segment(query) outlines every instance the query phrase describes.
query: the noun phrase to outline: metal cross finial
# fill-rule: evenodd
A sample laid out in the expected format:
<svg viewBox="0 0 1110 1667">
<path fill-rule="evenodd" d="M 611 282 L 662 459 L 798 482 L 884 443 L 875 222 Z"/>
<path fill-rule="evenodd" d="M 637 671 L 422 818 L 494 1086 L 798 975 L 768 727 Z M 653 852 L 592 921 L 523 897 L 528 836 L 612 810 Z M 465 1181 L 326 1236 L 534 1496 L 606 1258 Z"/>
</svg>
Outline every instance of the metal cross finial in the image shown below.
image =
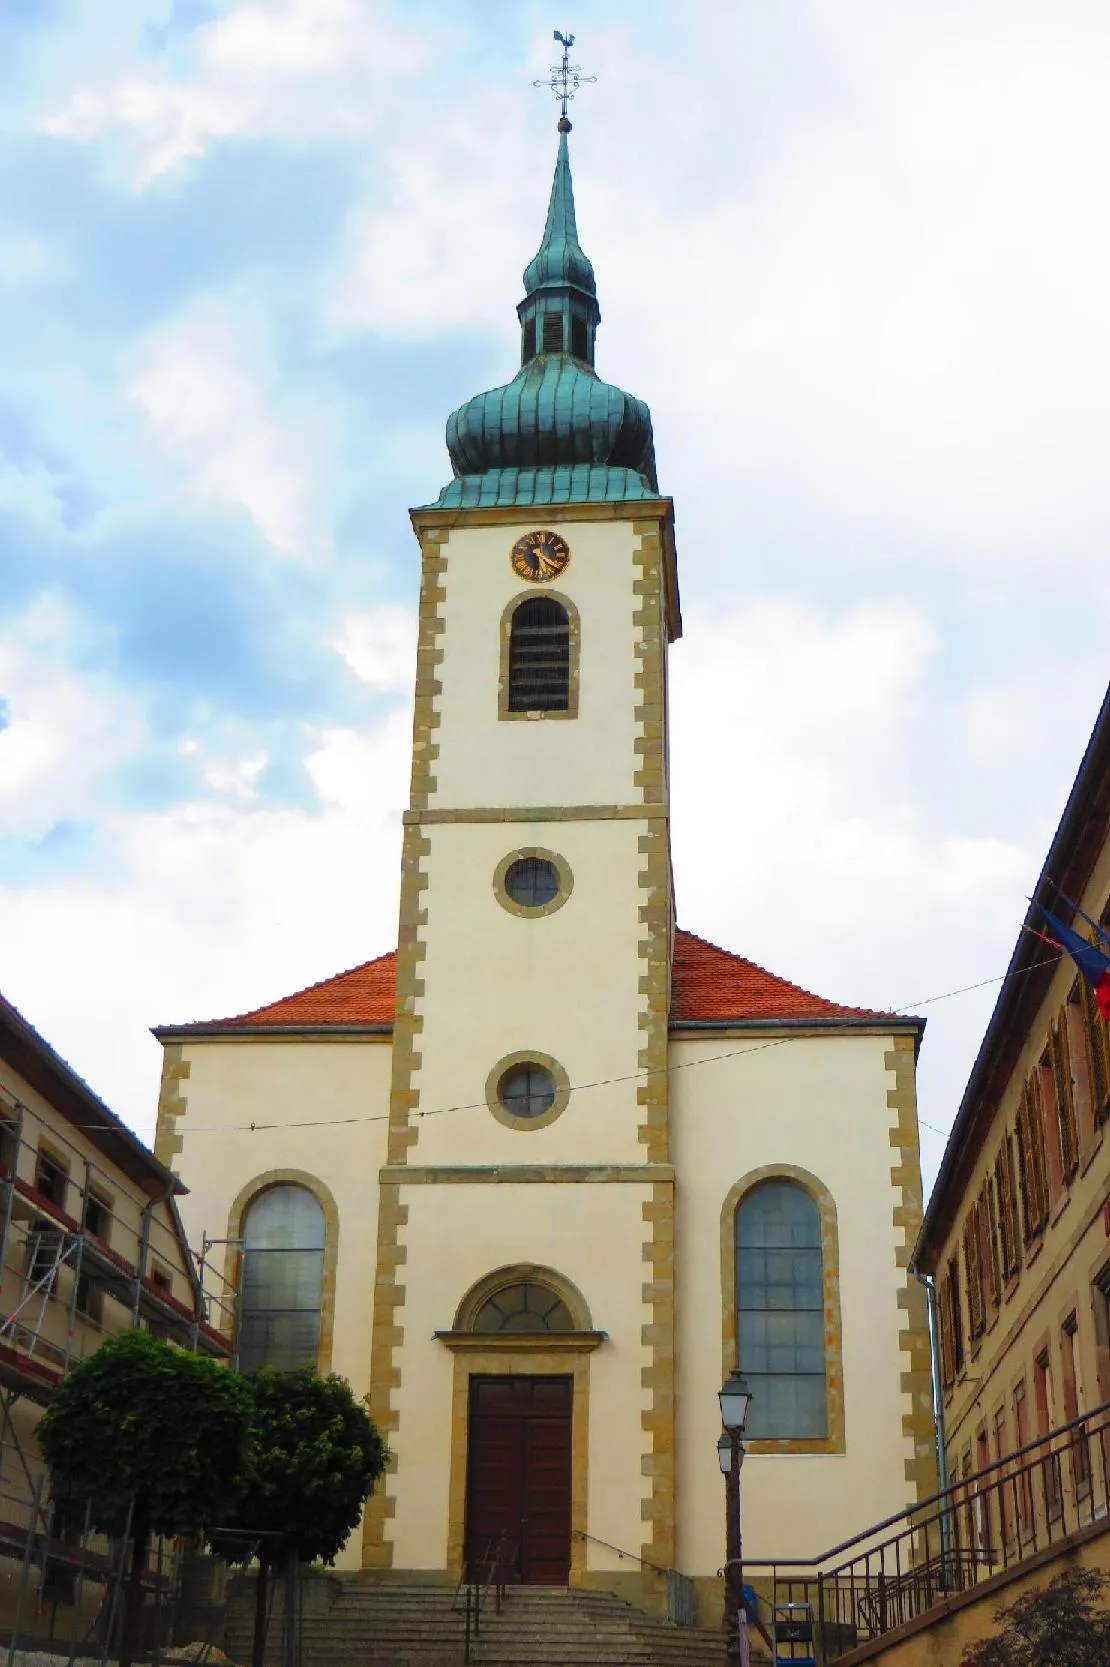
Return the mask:
<svg viewBox="0 0 1110 1667">
<path fill-rule="evenodd" d="M 567 115 L 567 107 L 581 85 L 596 83 L 596 76 L 582 76 L 579 65 L 572 65 L 569 60 L 570 50 L 575 41 L 575 35 L 554 30 L 554 39 L 562 45 L 563 50 L 561 63 L 551 67 L 549 78 L 535 80 L 534 87 L 548 86 L 560 102 L 561 112 L 558 125 L 559 131 L 570 131 L 571 125 Z"/>
</svg>

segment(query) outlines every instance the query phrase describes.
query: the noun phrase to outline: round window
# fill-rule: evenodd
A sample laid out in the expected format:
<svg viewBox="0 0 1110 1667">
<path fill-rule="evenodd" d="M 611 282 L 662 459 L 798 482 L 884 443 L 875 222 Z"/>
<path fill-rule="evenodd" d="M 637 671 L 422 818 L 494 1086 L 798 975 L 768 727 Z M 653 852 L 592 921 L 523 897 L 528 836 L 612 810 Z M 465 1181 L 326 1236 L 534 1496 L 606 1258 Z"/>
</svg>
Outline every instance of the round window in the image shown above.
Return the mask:
<svg viewBox="0 0 1110 1667">
<path fill-rule="evenodd" d="M 530 908 L 544 908 L 558 896 L 560 887 L 558 872 L 554 863 L 545 858 L 535 857 L 521 857 L 511 863 L 504 876 L 504 887 L 508 896 L 519 906 Z"/>
<path fill-rule="evenodd" d="M 525 1062 L 512 1065 L 503 1073 L 498 1084 L 498 1099 L 507 1113 L 521 1119 L 532 1119 L 541 1117 L 551 1110 L 556 1098 L 556 1084 L 550 1071 L 544 1066 L 534 1062 Z"/>
</svg>

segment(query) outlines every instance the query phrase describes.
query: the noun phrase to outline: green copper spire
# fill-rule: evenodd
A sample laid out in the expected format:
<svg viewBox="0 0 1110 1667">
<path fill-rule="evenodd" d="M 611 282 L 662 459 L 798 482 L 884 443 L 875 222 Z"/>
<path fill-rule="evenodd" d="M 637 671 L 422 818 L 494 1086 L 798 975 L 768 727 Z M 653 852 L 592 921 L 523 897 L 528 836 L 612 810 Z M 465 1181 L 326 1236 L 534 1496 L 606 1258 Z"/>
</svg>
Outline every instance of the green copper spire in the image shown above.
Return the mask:
<svg viewBox="0 0 1110 1667">
<path fill-rule="evenodd" d="M 437 500 L 445 508 L 651 499 L 658 496 L 651 417 L 644 402 L 599 378 L 594 368 L 595 335 L 600 319 L 593 268 L 578 239 L 567 136 L 571 126 L 565 108 L 558 125 L 559 144 L 543 239 L 524 273 L 525 295 L 517 310 L 521 326 L 521 368 L 510 383 L 474 396 L 449 417 L 447 442 L 454 478 Z"/>
<path fill-rule="evenodd" d="M 559 147 L 543 238 L 538 252 L 525 269 L 523 276 L 526 294 L 530 298 L 540 289 L 571 288 L 596 301 L 596 283 L 592 265 L 582 249 L 578 239 L 567 135 L 571 125 L 567 119 L 559 121 Z"/>
</svg>

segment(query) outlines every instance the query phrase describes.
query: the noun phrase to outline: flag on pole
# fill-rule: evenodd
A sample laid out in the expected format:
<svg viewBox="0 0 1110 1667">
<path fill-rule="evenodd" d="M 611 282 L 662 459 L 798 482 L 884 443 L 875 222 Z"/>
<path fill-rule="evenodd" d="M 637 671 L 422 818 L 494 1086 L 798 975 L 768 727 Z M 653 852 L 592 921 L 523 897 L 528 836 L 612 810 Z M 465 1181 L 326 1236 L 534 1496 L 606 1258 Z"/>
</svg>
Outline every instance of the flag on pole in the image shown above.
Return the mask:
<svg viewBox="0 0 1110 1667">
<path fill-rule="evenodd" d="M 1096 1000 L 1103 1017 L 1110 1023 L 1110 955 L 1101 947 L 1089 943 L 1061 921 L 1041 904 L 1035 904 L 1052 930 L 1055 944 L 1072 958 L 1080 972 L 1092 988 Z M 1101 943 L 1110 944 L 1102 930 L 1096 926 L 1095 930 Z"/>
</svg>

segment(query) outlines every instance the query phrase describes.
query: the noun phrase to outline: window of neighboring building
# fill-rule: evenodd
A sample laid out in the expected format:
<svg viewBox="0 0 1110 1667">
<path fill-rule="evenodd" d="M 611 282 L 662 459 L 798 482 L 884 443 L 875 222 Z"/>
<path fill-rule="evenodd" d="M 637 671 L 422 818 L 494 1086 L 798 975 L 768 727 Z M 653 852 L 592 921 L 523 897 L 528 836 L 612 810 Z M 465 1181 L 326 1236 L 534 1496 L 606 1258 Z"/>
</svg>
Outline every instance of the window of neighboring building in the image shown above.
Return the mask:
<svg viewBox="0 0 1110 1667">
<path fill-rule="evenodd" d="M 1077 1345 L 1077 1314 L 1074 1312 L 1067 1317 L 1061 1330 L 1061 1392 L 1063 1419 L 1064 1423 L 1071 1423 L 1079 1417 L 1083 1399 Z M 1077 1496 L 1088 1493 L 1091 1485 L 1091 1465 L 1086 1436 L 1083 1428 L 1078 1428 L 1069 1446 L 1069 1461 L 1073 1483 Z"/>
<path fill-rule="evenodd" d="M 1022 1454 L 1017 1460 L 1018 1475 L 1015 1488 L 1017 1524 L 1020 1537 L 1024 1538 L 1032 1531 L 1033 1517 L 1033 1502 L 1030 1463 L 1032 1454 Z M 1019 1454 L 1029 1441 L 1028 1415 L 1025 1384 L 1023 1379 L 1015 1387 L 1013 1393 L 1014 1423 L 1016 1450 Z"/>
<path fill-rule="evenodd" d="M 68 1180 L 68 1167 L 65 1160 L 46 1149 L 40 1148 L 36 1156 L 35 1188 L 44 1199 L 61 1209 L 65 1207 L 66 1191 Z"/>
<path fill-rule="evenodd" d="M 1011 1508 L 1010 1489 L 1002 1469 L 997 1469 L 994 1473 L 998 1481 L 997 1492 L 999 1524 L 1002 1543 L 1009 1543 L 1012 1537 L 1013 1512 Z M 1006 1411 L 1004 1404 L 996 1409 L 993 1420 L 995 1460 L 1000 1462 L 1007 1454 Z"/>
<path fill-rule="evenodd" d="M 7 1115 L 0 1115 L 0 1171 L 5 1177 L 15 1174 L 18 1162 L 19 1140 L 19 1124 L 17 1118 Z"/>
<path fill-rule="evenodd" d="M 1049 1352 L 1046 1347 L 1034 1362 L 1034 1394 L 1037 1434 L 1047 1439 L 1054 1425 L 1051 1373 Z M 1047 1515 L 1051 1519 L 1059 1514 L 1062 1508 L 1062 1491 L 1058 1456 L 1050 1450 L 1046 1439 L 1041 1468 L 1041 1491 Z"/>
<path fill-rule="evenodd" d="M 973 1493 L 973 1507 L 976 1556 L 981 1561 L 991 1561 L 993 1552 L 992 1542 L 994 1509 L 991 1487 L 994 1479 L 993 1475 L 984 1478 L 976 1484 Z M 990 1464 L 989 1442 L 985 1424 L 977 1433 L 976 1440 L 975 1468 L 978 1475 L 984 1472 Z"/>
<path fill-rule="evenodd" d="M 265 1364 L 284 1371 L 315 1365 L 318 1358 L 325 1236 L 324 1211 L 315 1197 L 304 1187 L 285 1183 L 262 1192 L 248 1207 L 243 1228 L 239 1318 L 239 1368 L 246 1372 Z"/>
<path fill-rule="evenodd" d="M 110 1242 L 112 1211 L 111 1200 L 89 1188 L 85 1198 L 83 1223 L 85 1230 L 105 1244 Z"/>
<path fill-rule="evenodd" d="M 1110 1263 L 1107 1263 L 1096 1276 L 1092 1284 L 1092 1307 L 1095 1331 L 1097 1378 L 1099 1396 L 1102 1401 L 1110 1400 Z"/>
<path fill-rule="evenodd" d="M 508 663 L 508 710 L 514 712 L 569 710 L 570 656 L 570 621 L 566 609 L 553 596 L 528 597 L 516 607 L 511 618 Z"/>
<path fill-rule="evenodd" d="M 164 1295 L 171 1296 L 173 1291 L 173 1281 L 171 1271 L 164 1265 L 152 1259 L 149 1271 L 149 1277 L 152 1285 Z"/>
<path fill-rule="evenodd" d="M 746 1432 L 754 1439 L 820 1439 L 828 1434 L 824 1316 L 824 1275 L 820 1212 L 809 1192 L 790 1180 L 768 1180 L 743 1197 L 735 1213 L 739 1366 L 753 1389 Z"/>
<path fill-rule="evenodd" d="M 93 1282 L 89 1274 L 83 1271 L 78 1277 L 75 1299 L 75 1305 L 78 1312 L 95 1325 L 101 1325 L 103 1317 L 104 1295 L 102 1286 Z"/>
</svg>

